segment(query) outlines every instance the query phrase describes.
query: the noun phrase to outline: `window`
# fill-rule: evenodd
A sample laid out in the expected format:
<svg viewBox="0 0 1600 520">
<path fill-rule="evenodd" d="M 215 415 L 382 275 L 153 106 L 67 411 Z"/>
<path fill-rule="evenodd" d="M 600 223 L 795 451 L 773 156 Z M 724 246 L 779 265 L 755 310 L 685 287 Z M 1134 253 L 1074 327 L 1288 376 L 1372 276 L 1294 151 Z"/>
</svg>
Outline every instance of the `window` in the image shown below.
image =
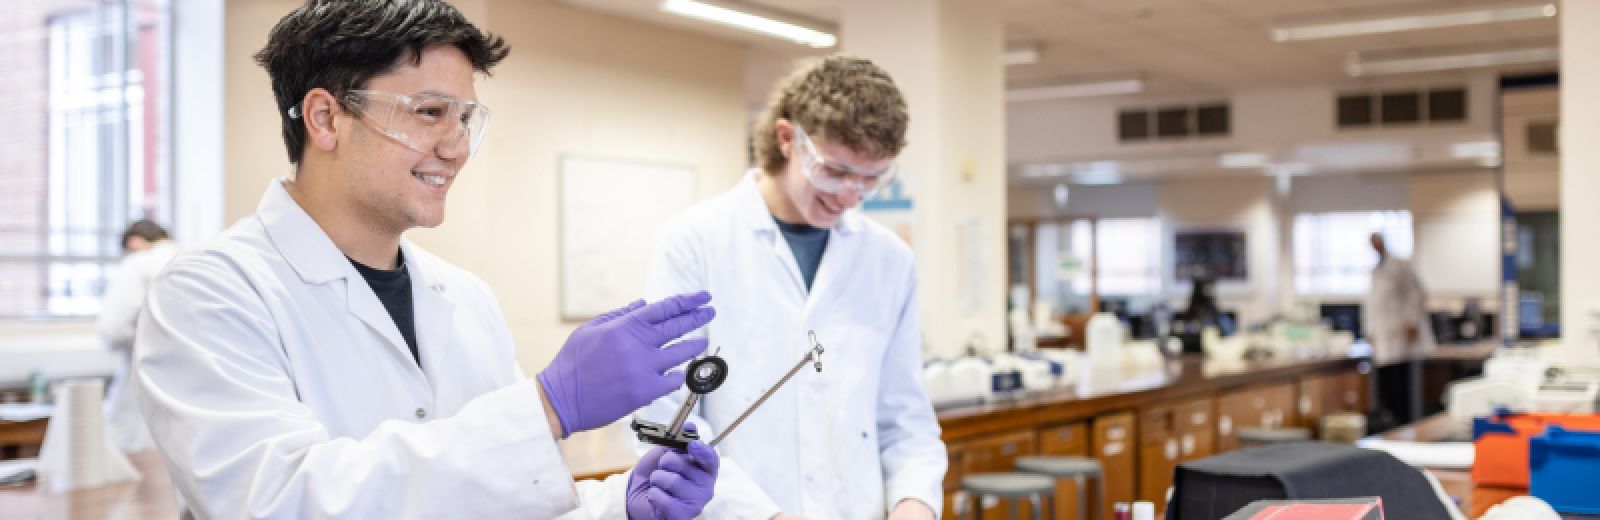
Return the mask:
<svg viewBox="0 0 1600 520">
<path fill-rule="evenodd" d="M 1039 223 L 1035 233 L 1036 268 L 1037 298 L 1043 302 L 1052 302 L 1057 310 L 1068 312 L 1084 312 L 1089 310 L 1091 287 L 1089 274 L 1094 265 L 1091 255 L 1091 221 L 1084 219 Z"/>
<path fill-rule="evenodd" d="M 1157 217 L 1097 219 L 1081 218 L 1036 221 L 1029 224 L 1032 228 L 1013 225 L 1013 255 L 1027 254 L 1022 244 L 1031 241 L 1032 271 L 1031 281 L 1038 301 L 1050 303 L 1058 312 L 1079 313 L 1091 311 L 1091 298 L 1097 290 L 1103 303 L 1107 298 L 1158 297 L 1162 287 L 1162 228 Z M 1013 264 L 1012 283 L 1021 284 L 1024 278 L 1019 274 L 1030 267 L 1022 263 Z M 1099 278 L 1091 284 L 1091 273 L 1095 273 Z"/>
<path fill-rule="evenodd" d="M 1159 219 L 1153 218 L 1134 218 L 1104 219 L 1099 221 L 1096 237 L 1098 269 L 1099 293 L 1103 295 L 1147 295 L 1160 293 L 1162 285 L 1162 249 L 1163 237 Z"/>
<path fill-rule="evenodd" d="M 1409 211 L 1379 211 L 1300 214 L 1295 216 L 1293 226 L 1294 281 L 1296 291 L 1301 294 L 1338 295 L 1364 295 L 1369 290 L 1371 269 L 1377 264 L 1377 256 L 1370 246 L 1369 237 L 1374 232 L 1383 233 L 1391 255 L 1403 258 L 1412 257 L 1414 242 L 1412 217 Z"/>
<path fill-rule="evenodd" d="M 7 79 L 0 79 L 0 92 L 9 100 L 14 133 L 8 134 L 1 160 L 9 182 L 0 199 L 0 317 L 40 318 L 94 315 L 97 311 L 106 276 L 121 258 L 120 232 L 134 219 L 150 218 L 171 226 L 171 195 L 167 82 L 169 70 L 168 0 L 48 0 L 9 5 L 0 32 L 11 36 L 0 42 L 0 59 L 8 63 Z"/>
</svg>

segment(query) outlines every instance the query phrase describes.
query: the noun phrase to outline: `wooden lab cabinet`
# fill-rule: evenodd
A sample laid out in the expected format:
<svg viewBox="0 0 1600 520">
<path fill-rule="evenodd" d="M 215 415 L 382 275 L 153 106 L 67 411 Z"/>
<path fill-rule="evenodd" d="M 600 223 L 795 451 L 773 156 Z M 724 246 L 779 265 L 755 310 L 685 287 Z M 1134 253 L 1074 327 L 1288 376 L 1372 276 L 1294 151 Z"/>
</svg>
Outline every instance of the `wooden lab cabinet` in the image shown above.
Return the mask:
<svg viewBox="0 0 1600 520">
<path fill-rule="evenodd" d="M 1325 413 L 1332 412 L 1352 412 L 1365 413 L 1368 409 L 1368 384 L 1367 375 L 1353 370 L 1328 376 L 1330 389 L 1325 396 Z"/>
<path fill-rule="evenodd" d="M 1329 379 L 1334 376 L 1322 375 L 1310 375 L 1301 380 L 1298 384 L 1298 390 L 1296 400 L 1296 409 L 1302 425 L 1310 430 L 1314 438 L 1318 435 L 1320 428 L 1320 419 L 1327 413 L 1330 398 L 1334 393 L 1334 382 Z"/>
<path fill-rule="evenodd" d="M 1136 484 L 1138 476 L 1137 459 L 1136 415 L 1132 411 L 1098 416 L 1093 420 L 1092 453 L 1102 464 L 1102 489 L 1105 500 L 1101 503 L 1092 505 L 1100 510 L 1104 518 L 1112 518 L 1112 507 L 1114 503 L 1135 501 L 1137 494 Z"/>
<path fill-rule="evenodd" d="M 1158 514 L 1164 507 L 1168 488 L 1171 487 L 1176 466 L 1181 463 L 1207 457 L 1213 454 L 1213 444 L 1215 440 L 1213 400 L 1209 398 L 1199 398 L 1171 405 L 1160 405 L 1145 409 L 1141 414 L 1139 427 L 1140 435 L 1138 500 L 1147 500 L 1157 504 Z"/>
<path fill-rule="evenodd" d="M 1232 451 L 1240 447 L 1236 434 L 1239 428 L 1252 427 L 1263 427 L 1274 428 L 1298 425 L 1298 418 L 1295 412 L 1295 383 L 1284 383 L 1251 387 L 1223 394 L 1217 400 L 1217 449 L 1218 453 Z"/>
<path fill-rule="evenodd" d="M 961 477 L 977 472 L 1014 472 L 1017 457 L 1033 454 L 1094 457 L 1102 464 L 1101 499 L 1090 499 L 1089 509 L 1110 518 L 1111 503 L 1150 500 L 1162 510 L 1177 465 L 1238 448 L 1237 430 L 1244 427 L 1317 427 L 1318 419 L 1332 412 L 1365 410 L 1368 401 L 1367 376 L 1361 373 L 1366 360 L 1343 358 L 1284 361 L 1240 371 L 1230 365 L 1217 370 L 1204 359 L 1185 359 L 1165 365 L 1145 376 L 1166 378 L 1170 384 L 1130 391 L 1121 389 L 1101 394 L 1071 388 L 1015 402 L 989 403 L 980 408 L 959 408 L 939 412 L 950 463 L 944 482 L 946 515 L 951 518 L 972 504 L 960 492 Z M 1060 480 L 1055 497 L 1055 519 L 1075 518 L 1080 497 L 1070 480 Z M 985 516 L 1004 517 L 1011 508 L 985 508 Z"/>
<path fill-rule="evenodd" d="M 1038 440 L 1034 430 L 1030 430 L 992 435 L 975 439 L 956 445 L 947 445 L 950 464 L 944 481 L 945 495 L 945 511 L 954 518 L 955 495 L 960 489 L 961 477 L 967 474 L 980 473 L 1014 472 L 1016 457 L 1038 453 Z M 1011 512 L 1004 504 L 984 509 L 984 517 L 1003 518 Z M 969 506 L 977 506 L 972 501 Z"/>
<path fill-rule="evenodd" d="M 1090 455 L 1089 428 L 1086 423 L 1080 422 L 1044 428 L 1039 431 L 1039 455 L 1045 455 L 1086 457 Z M 1055 513 L 1054 518 L 1058 520 L 1071 520 L 1077 517 L 1080 498 L 1075 484 L 1069 479 L 1058 479 L 1054 502 Z M 1095 483 L 1086 479 L 1084 493 L 1093 493 Z"/>
</svg>

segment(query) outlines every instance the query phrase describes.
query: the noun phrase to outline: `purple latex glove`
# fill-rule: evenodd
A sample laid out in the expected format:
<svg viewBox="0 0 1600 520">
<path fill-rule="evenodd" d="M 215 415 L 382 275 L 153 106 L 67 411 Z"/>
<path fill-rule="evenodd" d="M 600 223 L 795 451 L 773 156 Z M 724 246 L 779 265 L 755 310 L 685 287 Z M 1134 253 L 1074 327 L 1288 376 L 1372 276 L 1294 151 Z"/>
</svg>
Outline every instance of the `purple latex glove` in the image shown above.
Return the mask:
<svg viewBox="0 0 1600 520">
<path fill-rule="evenodd" d="M 605 314 L 577 328 L 548 367 L 538 375 L 539 381 L 566 435 L 607 425 L 680 387 L 685 380 L 682 370 L 662 374 L 702 353 L 708 344 L 704 338 L 688 340 L 663 348 L 666 343 L 706 324 L 716 315 L 713 308 L 705 306 L 711 298 L 706 291 L 674 296 L 649 305 L 639 301 Z"/>
<path fill-rule="evenodd" d="M 664 447 L 656 447 L 643 456 L 630 475 L 626 500 L 627 515 L 630 520 L 666 520 L 691 519 L 698 516 L 713 496 L 714 485 L 720 461 L 714 450 L 702 442 L 693 440 L 687 447 L 687 452 L 671 450 Z M 694 424 L 688 423 L 684 428 L 694 432 Z"/>
</svg>

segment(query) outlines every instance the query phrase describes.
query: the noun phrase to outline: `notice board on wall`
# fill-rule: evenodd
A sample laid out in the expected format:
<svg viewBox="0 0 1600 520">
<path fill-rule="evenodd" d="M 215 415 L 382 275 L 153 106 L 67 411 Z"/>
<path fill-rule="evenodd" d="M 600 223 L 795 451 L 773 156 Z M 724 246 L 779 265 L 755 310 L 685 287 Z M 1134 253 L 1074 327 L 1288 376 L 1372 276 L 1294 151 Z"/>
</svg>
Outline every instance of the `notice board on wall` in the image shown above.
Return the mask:
<svg viewBox="0 0 1600 520">
<path fill-rule="evenodd" d="M 666 224 L 695 201 L 696 173 L 693 166 L 618 158 L 570 154 L 559 159 L 561 317 L 566 320 L 585 320 L 643 297 L 646 268 Z"/>
<path fill-rule="evenodd" d="M 1205 276 L 1221 281 L 1244 281 L 1248 279 L 1248 253 L 1245 233 L 1241 230 L 1180 230 L 1175 233 L 1174 256 L 1175 263 L 1174 280 L 1185 281 L 1198 276 Z"/>
</svg>

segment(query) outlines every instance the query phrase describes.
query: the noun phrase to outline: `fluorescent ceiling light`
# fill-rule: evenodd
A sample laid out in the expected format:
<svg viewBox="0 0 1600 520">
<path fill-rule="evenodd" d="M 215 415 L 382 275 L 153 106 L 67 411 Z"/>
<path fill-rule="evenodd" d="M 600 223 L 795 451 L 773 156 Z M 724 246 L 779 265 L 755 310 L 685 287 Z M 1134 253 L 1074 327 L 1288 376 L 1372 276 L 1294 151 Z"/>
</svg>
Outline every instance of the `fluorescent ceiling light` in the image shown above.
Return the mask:
<svg viewBox="0 0 1600 520">
<path fill-rule="evenodd" d="M 1258 168 L 1264 166 L 1267 161 L 1267 157 L 1259 153 L 1228 153 L 1218 156 L 1218 164 L 1224 168 L 1242 169 L 1251 168 Z"/>
<path fill-rule="evenodd" d="M 1316 24 L 1272 29 L 1271 34 L 1273 40 L 1278 42 L 1332 38 L 1461 26 L 1489 23 L 1515 21 L 1554 17 L 1559 11 L 1553 2 L 1533 5 L 1460 11 Z"/>
<path fill-rule="evenodd" d="M 1390 74 L 1425 72 L 1470 68 L 1512 65 L 1558 61 L 1560 56 L 1560 49 L 1556 47 L 1488 51 L 1453 55 L 1412 57 L 1369 61 L 1361 61 L 1354 54 L 1346 72 L 1353 77 Z"/>
<path fill-rule="evenodd" d="M 1496 141 L 1477 141 L 1475 142 L 1463 142 L 1453 144 L 1451 148 L 1453 157 L 1459 159 L 1474 159 L 1497 158 L 1500 156 L 1500 143 Z"/>
<path fill-rule="evenodd" d="M 1101 185 L 1120 184 L 1123 179 L 1121 167 L 1117 161 L 1090 161 L 1074 163 L 1053 163 L 1031 164 L 1022 167 L 1021 175 L 1026 178 L 1031 178 L 1035 179 L 1044 178 L 1067 177 L 1070 183 L 1082 185 Z"/>
<path fill-rule="evenodd" d="M 664 0 L 659 8 L 664 11 L 688 17 L 764 34 L 817 48 L 828 48 L 837 44 L 837 38 L 832 34 L 790 23 L 693 0 Z"/>
<path fill-rule="evenodd" d="M 1141 92 L 1144 87 L 1143 81 L 1138 79 L 1130 79 L 1093 83 L 1083 83 L 1036 87 L 1014 88 L 1008 90 L 1006 96 L 1007 102 L 1027 102 L 1082 97 L 1134 93 Z"/>
<path fill-rule="evenodd" d="M 1032 46 L 1010 49 L 1005 51 L 1003 60 L 1005 65 L 1010 66 L 1025 65 L 1029 65 L 1037 63 L 1040 57 L 1040 53 L 1037 47 Z"/>
<path fill-rule="evenodd" d="M 1301 162 L 1291 162 L 1287 163 L 1277 163 L 1266 165 L 1264 173 L 1271 176 L 1288 177 L 1304 175 L 1311 173 L 1311 165 Z"/>
</svg>

